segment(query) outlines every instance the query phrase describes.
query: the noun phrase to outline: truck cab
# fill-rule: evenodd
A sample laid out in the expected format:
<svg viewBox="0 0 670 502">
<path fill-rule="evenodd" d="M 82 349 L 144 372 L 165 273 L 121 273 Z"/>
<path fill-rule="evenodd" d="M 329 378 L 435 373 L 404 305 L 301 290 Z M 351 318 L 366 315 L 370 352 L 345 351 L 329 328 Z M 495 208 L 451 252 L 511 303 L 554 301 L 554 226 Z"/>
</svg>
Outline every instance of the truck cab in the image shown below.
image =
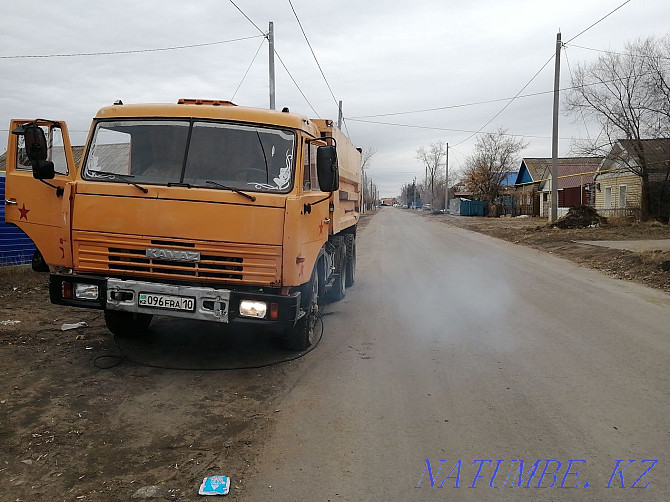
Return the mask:
<svg viewBox="0 0 670 502">
<path fill-rule="evenodd" d="M 100 109 L 93 121 L 80 163 L 75 163 L 65 122 L 44 120 L 12 120 L 7 157 L 6 221 L 22 228 L 32 238 L 50 269 L 50 295 L 52 303 L 104 310 L 107 326 L 115 335 L 128 336 L 146 332 L 154 314 L 224 323 L 245 323 L 282 329 L 286 348 L 303 351 L 314 342 L 319 304 L 328 299 L 339 300 L 355 279 L 355 236 L 359 215 L 360 153 L 330 121 L 312 120 L 297 114 L 240 107 L 229 102 L 185 99 L 173 104 L 114 105 Z"/>
</svg>

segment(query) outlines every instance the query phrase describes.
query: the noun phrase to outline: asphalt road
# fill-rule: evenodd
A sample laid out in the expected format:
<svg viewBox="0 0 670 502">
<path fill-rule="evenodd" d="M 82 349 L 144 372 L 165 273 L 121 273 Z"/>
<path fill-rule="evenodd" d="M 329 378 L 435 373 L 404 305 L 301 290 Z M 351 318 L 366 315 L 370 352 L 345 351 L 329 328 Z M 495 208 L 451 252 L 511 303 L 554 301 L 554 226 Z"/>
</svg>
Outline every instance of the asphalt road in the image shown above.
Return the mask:
<svg viewBox="0 0 670 502">
<path fill-rule="evenodd" d="M 342 302 L 328 306 L 322 343 L 290 370 L 288 390 L 277 407 L 277 428 L 259 452 L 255 475 L 247 481 L 241 500 L 309 501 L 418 500 L 670 500 L 670 296 L 642 286 L 610 278 L 550 255 L 425 219 L 402 209 L 388 208 L 381 211 L 359 235 L 357 282 Z"/>
</svg>

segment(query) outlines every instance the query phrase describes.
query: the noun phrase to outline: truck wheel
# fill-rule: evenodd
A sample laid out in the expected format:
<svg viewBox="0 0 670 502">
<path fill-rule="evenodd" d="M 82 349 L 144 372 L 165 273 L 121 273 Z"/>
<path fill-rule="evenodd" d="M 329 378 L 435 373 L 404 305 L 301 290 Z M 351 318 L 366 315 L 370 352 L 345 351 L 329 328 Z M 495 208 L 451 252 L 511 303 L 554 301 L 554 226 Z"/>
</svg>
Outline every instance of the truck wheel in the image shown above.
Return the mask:
<svg viewBox="0 0 670 502">
<path fill-rule="evenodd" d="M 282 341 L 285 348 L 292 351 L 302 351 L 308 349 L 316 340 L 316 328 L 318 316 L 318 302 L 319 280 L 317 271 L 318 267 L 315 265 L 309 284 L 301 296 L 301 307 L 305 314 L 298 320 L 294 326 L 285 328 Z"/>
<path fill-rule="evenodd" d="M 49 267 L 44 260 L 43 256 L 37 248 L 33 255 L 31 265 L 33 271 L 38 272 L 49 272 Z"/>
<path fill-rule="evenodd" d="M 345 284 L 347 288 L 353 286 L 355 282 L 356 256 L 356 240 L 354 235 L 350 234 L 345 236 L 345 240 L 347 247 L 347 256 L 345 270 Z"/>
<path fill-rule="evenodd" d="M 335 276 L 334 281 L 326 299 L 333 302 L 342 300 L 346 294 L 346 282 L 345 278 L 348 250 L 347 252 L 346 239 L 342 237 L 340 245 L 336 253 L 336 269 L 334 272 Z"/>
<path fill-rule="evenodd" d="M 140 336 L 145 334 L 152 320 L 153 315 L 110 310 L 105 310 L 104 315 L 106 325 L 109 331 L 116 336 L 124 337 Z"/>
</svg>

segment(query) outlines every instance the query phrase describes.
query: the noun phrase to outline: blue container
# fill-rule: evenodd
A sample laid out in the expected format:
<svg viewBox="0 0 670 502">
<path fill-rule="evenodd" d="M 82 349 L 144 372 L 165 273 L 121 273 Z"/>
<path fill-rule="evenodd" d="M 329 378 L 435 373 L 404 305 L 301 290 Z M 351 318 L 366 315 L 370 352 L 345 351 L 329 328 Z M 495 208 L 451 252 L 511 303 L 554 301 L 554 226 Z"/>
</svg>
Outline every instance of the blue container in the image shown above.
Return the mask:
<svg viewBox="0 0 670 502">
<path fill-rule="evenodd" d="M 460 212 L 461 216 L 486 216 L 486 202 L 477 200 L 462 200 L 460 204 Z"/>
</svg>

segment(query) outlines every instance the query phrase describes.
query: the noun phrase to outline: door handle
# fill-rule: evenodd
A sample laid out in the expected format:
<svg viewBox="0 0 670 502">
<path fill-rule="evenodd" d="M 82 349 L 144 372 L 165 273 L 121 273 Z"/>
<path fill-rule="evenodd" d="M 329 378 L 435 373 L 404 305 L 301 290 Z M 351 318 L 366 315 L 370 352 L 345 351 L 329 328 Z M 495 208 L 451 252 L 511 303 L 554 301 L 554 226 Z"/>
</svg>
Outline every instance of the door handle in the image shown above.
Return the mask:
<svg viewBox="0 0 670 502">
<path fill-rule="evenodd" d="M 332 221 L 331 220 L 330 218 L 326 218 L 325 220 L 324 218 L 324 223 L 327 224 L 328 224 Z"/>
<path fill-rule="evenodd" d="M 5 205 L 17 205 L 17 202 L 15 201 L 5 199 L 4 202 Z"/>
</svg>

